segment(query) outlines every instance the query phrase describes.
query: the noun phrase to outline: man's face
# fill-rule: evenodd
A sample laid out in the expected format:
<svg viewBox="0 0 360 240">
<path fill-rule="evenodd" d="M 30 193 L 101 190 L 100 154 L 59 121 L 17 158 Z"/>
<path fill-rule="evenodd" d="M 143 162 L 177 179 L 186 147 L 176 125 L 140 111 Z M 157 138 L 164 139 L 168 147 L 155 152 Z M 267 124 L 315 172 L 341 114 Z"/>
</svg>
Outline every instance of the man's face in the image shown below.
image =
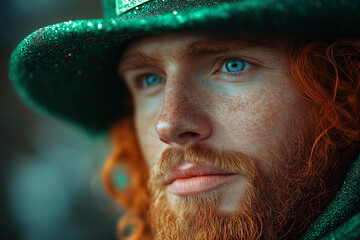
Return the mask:
<svg viewBox="0 0 360 240">
<path fill-rule="evenodd" d="M 136 132 L 144 158 L 152 172 L 153 180 L 152 190 L 154 197 L 163 199 L 162 211 L 172 211 L 174 215 L 180 214 L 177 209 L 191 203 L 190 199 L 206 198 L 208 202 L 216 199 L 215 210 L 220 214 L 228 214 L 241 212 L 241 204 L 249 201 L 248 188 L 257 183 L 257 175 L 264 180 L 264 176 L 276 186 L 277 179 L 272 176 L 279 176 L 282 169 L 288 171 L 290 158 L 285 156 L 299 156 L 299 144 L 301 132 L 312 124 L 308 120 L 310 105 L 301 95 L 291 79 L 283 38 L 275 38 L 267 35 L 216 33 L 173 33 L 146 37 L 132 43 L 127 49 L 120 63 L 119 72 L 132 93 L 135 109 L 135 120 Z M 239 165 L 236 160 L 228 164 L 229 154 L 239 155 Z M 201 160 L 193 160 L 191 154 L 201 156 Z M 225 153 L 224 161 L 220 153 Z"/>
</svg>

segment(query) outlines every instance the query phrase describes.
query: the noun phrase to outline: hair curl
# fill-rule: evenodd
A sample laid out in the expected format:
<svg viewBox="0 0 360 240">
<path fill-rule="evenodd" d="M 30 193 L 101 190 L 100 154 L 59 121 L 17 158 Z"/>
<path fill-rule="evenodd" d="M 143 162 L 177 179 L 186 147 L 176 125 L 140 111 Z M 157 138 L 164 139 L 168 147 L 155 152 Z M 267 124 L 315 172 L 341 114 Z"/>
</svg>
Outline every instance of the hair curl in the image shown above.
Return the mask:
<svg viewBox="0 0 360 240">
<path fill-rule="evenodd" d="M 334 38 L 331 40 L 306 41 L 302 43 L 290 43 L 288 49 L 288 54 L 292 79 L 306 98 L 313 103 L 317 113 L 317 125 L 315 130 L 318 134 L 312 146 L 308 160 L 308 173 L 312 172 L 316 157 L 314 153 L 320 154 L 325 153 L 329 154 L 330 151 L 344 154 L 347 158 L 343 159 L 344 162 L 339 163 L 339 167 L 348 165 L 351 160 L 350 156 L 359 150 L 358 144 L 360 140 L 360 128 L 359 124 L 360 106 L 360 38 Z"/>
</svg>

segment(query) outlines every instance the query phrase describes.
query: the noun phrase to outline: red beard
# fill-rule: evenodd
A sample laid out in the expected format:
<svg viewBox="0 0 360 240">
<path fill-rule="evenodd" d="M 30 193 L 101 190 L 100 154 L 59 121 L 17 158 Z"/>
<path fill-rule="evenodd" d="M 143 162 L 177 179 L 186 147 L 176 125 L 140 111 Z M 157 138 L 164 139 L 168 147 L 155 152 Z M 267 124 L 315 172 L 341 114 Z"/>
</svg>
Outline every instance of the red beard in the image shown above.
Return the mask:
<svg viewBox="0 0 360 240">
<path fill-rule="evenodd" d="M 259 160 L 239 152 L 229 151 L 220 151 L 206 145 L 195 145 L 188 148 L 184 151 L 173 148 L 165 149 L 160 161 L 153 167 L 149 183 L 149 187 L 151 194 L 151 200 L 149 216 L 153 233 L 154 239 L 182 239 L 206 240 L 217 239 L 221 240 L 232 239 L 297 239 L 308 225 L 318 216 L 333 197 L 335 189 L 327 184 L 326 177 L 330 173 L 329 166 L 322 166 L 318 167 L 313 165 L 309 172 L 308 156 L 311 137 L 314 133 L 310 134 L 302 125 L 296 124 L 289 130 L 289 134 L 301 131 L 299 135 L 289 136 L 286 146 L 278 144 L 276 148 L 267 151 L 272 167 L 271 171 L 263 171 L 259 166 Z M 215 191 L 189 195 L 176 198 L 175 204 L 169 204 L 169 195 L 162 181 L 165 173 L 179 165 L 185 158 L 187 163 L 205 163 L 238 173 L 246 177 L 249 183 L 239 203 L 236 211 L 230 212 L 222 212 L 217 209 L 220 199 Z M 317 159 L 314 163 L 330 162 L 320 160 L 320 154 L 314 154 Z M 330 154 L 321 154 L 322 158 L 331 158 Z"/>
</svg>

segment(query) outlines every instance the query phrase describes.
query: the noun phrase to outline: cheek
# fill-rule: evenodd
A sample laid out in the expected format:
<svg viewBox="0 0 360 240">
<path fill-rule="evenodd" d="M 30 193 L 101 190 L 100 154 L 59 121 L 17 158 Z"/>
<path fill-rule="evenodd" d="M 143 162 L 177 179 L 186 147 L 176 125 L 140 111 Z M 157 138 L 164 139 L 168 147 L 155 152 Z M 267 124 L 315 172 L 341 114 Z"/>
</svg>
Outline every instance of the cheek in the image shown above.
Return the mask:
<svg viewBox="0 0 360 240">
<path fill-rule="evenodd" d="M 160 141 L 156 132 L 155 124 L 160 113 L 160 108 L 159 110 L 155 109 L 150 109 L 145 106 L 144 109 L 140 108 L 136 108 L 137 110 L 135 113 L 135 122 L 136 132 L 140 147 L 144 158 L 150 168 L 154 165 L 161 156 L 161 154 L 166 147 L 165 144 Z"/>
<path fill-rule="evenodd" d="M 234 137 L 239 138 L 245 138 L 250 140 L 267 137 L 272 133 L 271 136 L 275 136 L 273 134 L 280 130 L 282 125 L 287 122 L 289 115 L 294 107 L 294 105 L 292 101 L 284 95 L 283 91 L 275 89 L 270 90 L 261 89 L 263 90 L 256 90 L 246 96 L 243 97 L 240 104 L 235 102 L 233 99 L 228 102 L 231 104 L 225 113 L 225 115 L 232 115 L 232 121 L 227 120 L 226 124 L 230 130 L 238 129 L 234 133 Z"/>
<path fill-rule="evenodd" d="M 213 120 L 216 126 L 215 133 L 228 144 L 246 153 L 256 155 L 259 157 L 266 157 L 264 149 L 270 149 L 279 141 L 286 141 L 287 131 L 289 125 L 293 122 L 294 118 L 299 117 L 304 111 L 305 100 L 300 95 L 294 87 L 287 81 L 282 81 L 282 84 L 276 84 L 270 81 L 259 85 L 243 87 L 237 94 L 219 94 L 209 107 L 213 110 Z"/>
</svg>

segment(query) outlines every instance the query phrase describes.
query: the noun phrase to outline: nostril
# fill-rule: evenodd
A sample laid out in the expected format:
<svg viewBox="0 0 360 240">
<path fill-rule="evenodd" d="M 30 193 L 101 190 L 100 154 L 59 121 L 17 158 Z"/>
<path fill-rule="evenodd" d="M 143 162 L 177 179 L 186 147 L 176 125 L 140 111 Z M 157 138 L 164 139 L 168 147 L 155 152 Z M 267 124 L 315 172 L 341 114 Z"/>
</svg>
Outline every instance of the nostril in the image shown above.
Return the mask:
<svg viewBox="0 0 360 240">
<path fill-rule="evenodd" d="M 170 144 L 170 142 L 160 137 L 158 138 L 163 142 L 167 144 Z"/>
<path fill-rule="evenodd" d="M 180 133 L 179 138 L 182 138 L 183 139 L 188 137 L 191 138 L 199 136 L 199 134 L 194 132 L 186 132 L 181 134 Z"/>
</svg>

